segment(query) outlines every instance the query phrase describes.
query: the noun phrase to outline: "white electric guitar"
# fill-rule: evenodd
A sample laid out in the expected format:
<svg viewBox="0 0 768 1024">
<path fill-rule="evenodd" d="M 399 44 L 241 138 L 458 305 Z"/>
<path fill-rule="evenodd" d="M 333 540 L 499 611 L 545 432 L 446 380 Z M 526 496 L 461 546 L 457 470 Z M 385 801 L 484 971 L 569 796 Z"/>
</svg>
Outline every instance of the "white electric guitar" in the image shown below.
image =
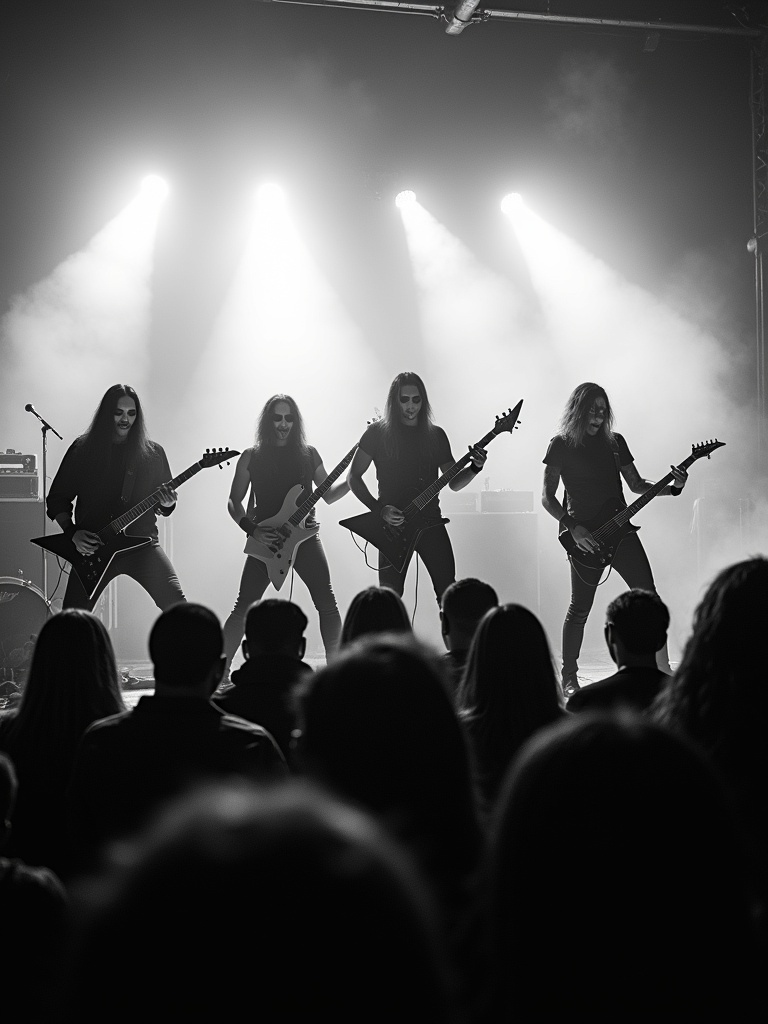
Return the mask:
<svg viewBox="0 0 768 1024">
<path fill-rule="evenodd" d="M 304 541 L 318 533 L 320 524 L 308 527 L 304 525 L 304 521 L 312 509 L 351 462 L 358 447 L 357 442 L 337 466 L 301 505 L 297 504 L 304 487 L 300 484 L 294 485 L 287 493 L 279 512 L 271 518 L 258 522 L 258 526 L 276 531 L 277 541 L 270 546 L 252 536 L 248 537 L 244 550 L 247 555 L 257 558 L 263 562 L 267 571 L 270 581 L 276 590 L 280 589 L 294 564 L 296 550 Z"/>
</svg>

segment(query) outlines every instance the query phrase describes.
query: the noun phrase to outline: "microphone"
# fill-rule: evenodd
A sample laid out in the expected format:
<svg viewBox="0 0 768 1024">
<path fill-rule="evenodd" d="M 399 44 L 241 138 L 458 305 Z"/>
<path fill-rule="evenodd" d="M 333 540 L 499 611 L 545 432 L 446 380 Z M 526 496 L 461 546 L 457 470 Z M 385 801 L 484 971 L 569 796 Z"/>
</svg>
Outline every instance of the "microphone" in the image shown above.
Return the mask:
<svg viewBox="0 0 768 1024">
<path fill-rule="evenodd" d="M 61 440 L 63 440 L 62 436 L 39 414 L 31 403 L 27 403 L 25 406 L 25 410 L 31 413 L 37 417 L 43 425 L 44 431 L 50 429 Z"/>
</svg>

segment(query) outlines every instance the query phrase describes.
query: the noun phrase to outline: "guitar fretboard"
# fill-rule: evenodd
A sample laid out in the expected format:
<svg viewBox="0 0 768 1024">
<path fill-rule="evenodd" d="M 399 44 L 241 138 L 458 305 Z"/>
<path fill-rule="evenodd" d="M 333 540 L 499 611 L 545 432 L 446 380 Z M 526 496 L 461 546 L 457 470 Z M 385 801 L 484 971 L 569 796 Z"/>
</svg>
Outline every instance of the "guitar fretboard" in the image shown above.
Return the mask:
<svg viewBox="0 0 768 1024">
<path fill-rule="evenodd" d="M 467 452 L 433 483 L 414 499 L 403 511 L 406 521 L 417 514 L 430 502 L 436 497 L 440 490 L 444 488 L 471 461 L 471 454 Z M 476 443 L 475 447 L 484 448 L 497 434 L 497 430 L 492 430 Z"/>
<path fill-rule="evenodd" d="M 593 532 L 593 537 L 600 542 L 606 540 L 615 532 L 623 526 L 639 511 L 662 491 L 664 487 L 674 480 L 673 474 L 669 473 L 650 487 L 631 504 L 611 518 L 608 522 Z M 700 456 L 696 454 L 691 454 L 679 467 L 686 470 Z"/>
<path fill-rule="evenodd" d="M 333 484 L 346 467 L 350 464 L 358 447 L 357 442 L 339 464 L 313 492 L 307 499 L 293 514 L 288 521 L 292 526 L 298 526 L 314 506 Z"/>
<path fill-rule="evenodd" d="M 102 529 L 98 534 L 104 541 L 111 535 L 117 535 L 142 515 L 160 503 L 160 491 L 156 490 L 141 502 L 136 505 Z M 175 489 L 189 479 L 203 468 L 202 463 L 198 462 L 170 481 L 168 486 Z"/>
</svg>

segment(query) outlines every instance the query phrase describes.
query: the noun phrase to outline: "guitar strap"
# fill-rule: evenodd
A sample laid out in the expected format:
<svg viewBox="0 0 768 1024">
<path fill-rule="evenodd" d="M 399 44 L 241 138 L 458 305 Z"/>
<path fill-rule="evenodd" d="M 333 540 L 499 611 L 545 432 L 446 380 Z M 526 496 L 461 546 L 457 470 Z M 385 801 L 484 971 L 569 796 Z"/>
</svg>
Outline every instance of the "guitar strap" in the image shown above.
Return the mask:
<svg viewBox="0 0 768 1024">
<path fill-rule="evenodd" d="M 137 460 L 135 455 L 126 467 L 126 471 L 124 477 L 121 498 L 122 502 L 127 505 L 130 504 L 131 497 L 134 489 L 136 478 Z"/>
<path fill-rule="evenodd" d="M 131 497 L 133 493 L 137 474 L 138 458 L 136 454 L 129 459 L 126 466 L 121 495 L 121 500 L 126 508 L 131 505 Z"/>
<path fill-rule="evenodd" d="M 610 435 L 610 446 L 613 454 L 616 473 L 616 480 L 617 492 L 620 497 L 623 495 L 621 480 L 621 468 L 618 442 L 617 442 L 614 434 Z"/>
</svg>

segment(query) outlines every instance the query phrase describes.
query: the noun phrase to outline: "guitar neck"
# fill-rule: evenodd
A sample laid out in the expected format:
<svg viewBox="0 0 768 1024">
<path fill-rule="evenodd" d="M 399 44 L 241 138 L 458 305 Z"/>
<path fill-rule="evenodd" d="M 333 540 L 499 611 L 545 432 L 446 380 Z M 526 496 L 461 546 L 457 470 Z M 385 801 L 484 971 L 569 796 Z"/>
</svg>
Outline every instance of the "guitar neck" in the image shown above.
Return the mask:
<svg viewBox="0 0 768 1024">
<path fill-rule="evenodd" d="M 156 490 L 142 501 L 113 521 L 100 531 L 98 535 L 104 540 L 110 535 L 118 534 L 152 508 L 160 503 L 160 491 Z M 197 473 L 203 468 L 202 463 L 198 462 L 170 481 L 168 485 L 174 490 Z"/>
<path fill-rule="evenodd" d="M 638 512 L 662 491 L 674 478 L 673 473 L 669 473 L 644 492 L 630 505 L 615 515 L 612 519 L 597 530 L 593 532 L 593 536 L 599 540 L 601 535 L 609 534 L 613 528 L 623 526 Z M 686 471 L 696 460 L 697 456 L 691 455 L 679 465 Z"/>
<path fill-rule="evenodd" d="M 294 513 L 290 518 L 289 523 L 294 526 L 298 526 L 315 505 L 335 482 L 344 470 L 351 462 L 358 447 L 357 442 L 343 459 L 326 478 L 312 493 L 307 499 Z"/>
<path fill-rule="evenodd" d="M 406 520 L 412 517 L 422 510 L 440 491 L 465 468 L 471 460 L 471 454 L 467 452 L 433 483 L 414 499 L 403 511 Z M 476 443 L 475 447 L 484 448 L 497 436 L 496 430 L 492 430 Z"/>
</svg>

